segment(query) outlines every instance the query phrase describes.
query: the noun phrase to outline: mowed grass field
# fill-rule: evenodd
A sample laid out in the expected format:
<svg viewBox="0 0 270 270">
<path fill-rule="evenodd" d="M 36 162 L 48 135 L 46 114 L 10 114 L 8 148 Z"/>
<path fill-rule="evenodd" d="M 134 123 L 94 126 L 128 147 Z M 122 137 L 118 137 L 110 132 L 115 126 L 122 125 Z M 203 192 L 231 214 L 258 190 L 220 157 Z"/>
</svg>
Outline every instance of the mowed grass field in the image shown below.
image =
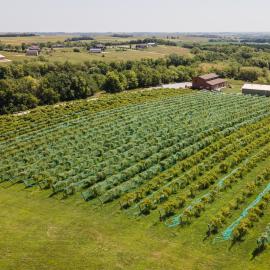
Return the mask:
<svg viewBox="0 0 270 270">
<path fill-rule="evenodd" d="M 0 162 L 0 229 L 2 233 L 0 240 L 0 269 L 18 269 L 22 270 L 41 269 L 55 270 L 68 269 L 178 269 L 227 269 L 269 269 L 269 248 L 252 259 L 252 253 L 257 246 L 256 241 L 270 221 L 269 200 L 263 209 L 263 214 L 253 224 L 241 241 L 219 241 L 223 231 L 238 218 L 243 210 L 253 202 L 269 182 L 269 176 L 261 177 L 263 172 L 270 167 L 270 102 L 268 98 L 226 94 L 205 93 L 188 90 L 159 90 L 130 92 L 101 96 L 97 99 L 93 99 L 37 108 L 27 114 L 19 116 L 13 115 L 0 117 L 0 151 L 2 158 Z M 232 208 L 217 232 L 206 238 L 207 225 L 224 207 L 228 207 L 241 194 L 243 202 L 236 208 Z M 184 213 L 189 206 L 193 206 L 189 220 L 169 228 L 173 222 L 172 218 Z M 213 194 L 213 200 L 203 200 L 204 210 L 196 212 L 198 198 Z M 185 197 L 185 206 L 179 206 L 180 199 Z M 236 171 L 242 171 L 241 177 L 236 175 Z M 256 184 L 255 179 L 260 179 L 260 184 Z M 247 193 L 250 186 L 254 187 Z"/>
<path fill-rule="evenodd" d="M 74 52 L 72 48 L 59 49 L 55 49 L 52 51 L 44 51 L 39 55 L 44 57 L 48 61 L 53 62 L 57 61 L 62 62 L 68 61 L 72 63 L 81 63 L 85 61 L 89 61 L 98 60 L 107 62 L 116 61 L 139 60 L 145 58 L 150 58 L 155 59 L 162 58 L 171 54 L 174 53 L 181 55 L 185 55 L 190 54 L 188 50 L 180 47 L 164 46 L 157 46 L 159 47 L 154 47 L 143 50 L 128 49 L 123 51 L 124 50 L 118 50 L 115 48 L 110 48 L 104 53 L 100 54 L 90 53 L 85 49 L 81 49 L 81 52 Z M 8 60 L 17 61 L 32 60 L 39 61 L 39 57 L 26 56 L 25 54 L 6 52 L 1 52 L 0 50 L 0 54 L 4 55 Z"/>
</svg>

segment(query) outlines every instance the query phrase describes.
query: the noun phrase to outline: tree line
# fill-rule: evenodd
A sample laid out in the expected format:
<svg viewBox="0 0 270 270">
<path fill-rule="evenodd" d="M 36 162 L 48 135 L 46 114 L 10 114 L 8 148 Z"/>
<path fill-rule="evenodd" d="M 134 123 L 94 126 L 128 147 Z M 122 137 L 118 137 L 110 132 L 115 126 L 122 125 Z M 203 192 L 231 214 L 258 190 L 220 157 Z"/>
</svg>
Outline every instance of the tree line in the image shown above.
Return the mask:
<svg viewBox="0 0 270 270">
<path fill-rule="evenodd" d="M 37 62 L 19 63 L 0 66 L 0 113 L 4 114 L 33 108 L 39 105 L 53 104 L 60 101 L 67 101 L 86 98 L 101 90 L 112 93 L 119 92 L 125 90 L 155 86 L 165 83 L 179 81 L 189 81 L 196 74 L 193 68 L 182 64 L 189 63 L 182 57 L 174 55 L 166 59 L 134 61 L 105 63 L 97 61 L 82 63 L 84 64 L 58 63 Z"/>
<path fill-rule="evenodd" d="M 231 78 L 251 82 L 270 83 L 270 54 L 267 48 L 260 48 L 247 46 L 212 44 L 202 44 L 192 46 L 190 55 L 182 55 L 172 54 L 165 58 L 155 59 L 145 59 L 138 61 L 115 62 L 107 63 L 100 61 L 85 62 L 80 64 L 62 63 L 50 63 L 45 61 L 41 62 L 34 61 L 0 66 L 0 114 L 10 113 L 35 107 L 39 105 L 53 104 L 60 101 L 66 101 L 83 98 L 91 96 L 97 92 L 103 90 L 107 92 L 114 93 L 126 90 L 156 86 L 172 82 L 177 82 L 190 81 L 195 75 L 211 72 L 215 72 L 225 78 Z"/>
</svg>

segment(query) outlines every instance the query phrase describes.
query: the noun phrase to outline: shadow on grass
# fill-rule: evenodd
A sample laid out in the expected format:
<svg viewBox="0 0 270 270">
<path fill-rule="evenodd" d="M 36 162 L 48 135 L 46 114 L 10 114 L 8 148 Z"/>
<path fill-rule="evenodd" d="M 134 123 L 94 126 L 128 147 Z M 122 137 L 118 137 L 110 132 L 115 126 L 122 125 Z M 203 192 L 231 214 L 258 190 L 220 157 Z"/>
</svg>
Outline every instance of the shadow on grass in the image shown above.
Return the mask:
<svg viewBox="0 0 270 270">
<path fill-rule="evenodd" d="M 266 248 L 265 246 L 262 246 L 255 248 L 252 253 L 252 258 L 250 260 L 252 261 L 253 260 L 263 252 Z"/>
<path fill-rule="evenodd" d="M 232 240 L 230 245 L 228 249 L 230 252 L 232 249 L 237 243 L 240 244 L 245 241 L 243 240 L 245 239 L 240 238 L 242 239 L 234 239 Z"/>
</svg>

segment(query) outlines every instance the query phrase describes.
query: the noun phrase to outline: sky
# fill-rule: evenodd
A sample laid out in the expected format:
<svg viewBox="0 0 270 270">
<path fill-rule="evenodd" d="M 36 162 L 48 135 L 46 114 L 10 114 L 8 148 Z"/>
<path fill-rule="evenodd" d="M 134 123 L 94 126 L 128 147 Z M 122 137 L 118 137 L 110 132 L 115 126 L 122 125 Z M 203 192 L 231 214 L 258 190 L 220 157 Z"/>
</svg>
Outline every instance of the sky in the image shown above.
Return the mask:
<svg viewBox="0 0 270 270">
<path fill-rule="evenodd" d="M 0 32 L 270 32 L 270 0 L 41 0 L 0 0 Z"/>
</svg>

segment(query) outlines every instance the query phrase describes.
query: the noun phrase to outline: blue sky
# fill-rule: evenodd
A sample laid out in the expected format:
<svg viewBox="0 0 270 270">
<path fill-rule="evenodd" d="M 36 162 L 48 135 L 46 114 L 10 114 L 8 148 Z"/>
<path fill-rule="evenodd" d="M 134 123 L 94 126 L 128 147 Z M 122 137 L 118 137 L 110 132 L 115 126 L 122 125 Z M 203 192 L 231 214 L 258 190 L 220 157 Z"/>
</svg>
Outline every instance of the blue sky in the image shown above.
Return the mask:
<svg viewBox="0 0 270 270">
<path fill-rule="evenodd" d="M 213 32 L 236 31 L 254 32 L 258 31 L 265 32 L 270 32 L 270 0 L 44 0 L 40 1 L 36 0 L 0 0 L 0 32 L 17 31 L 35 31 L 40 32 L 44 31 L 87 32 L 145 32 L 149 31 L 158 32 L 201 32 L 206 31 Z"/>
</svg>

